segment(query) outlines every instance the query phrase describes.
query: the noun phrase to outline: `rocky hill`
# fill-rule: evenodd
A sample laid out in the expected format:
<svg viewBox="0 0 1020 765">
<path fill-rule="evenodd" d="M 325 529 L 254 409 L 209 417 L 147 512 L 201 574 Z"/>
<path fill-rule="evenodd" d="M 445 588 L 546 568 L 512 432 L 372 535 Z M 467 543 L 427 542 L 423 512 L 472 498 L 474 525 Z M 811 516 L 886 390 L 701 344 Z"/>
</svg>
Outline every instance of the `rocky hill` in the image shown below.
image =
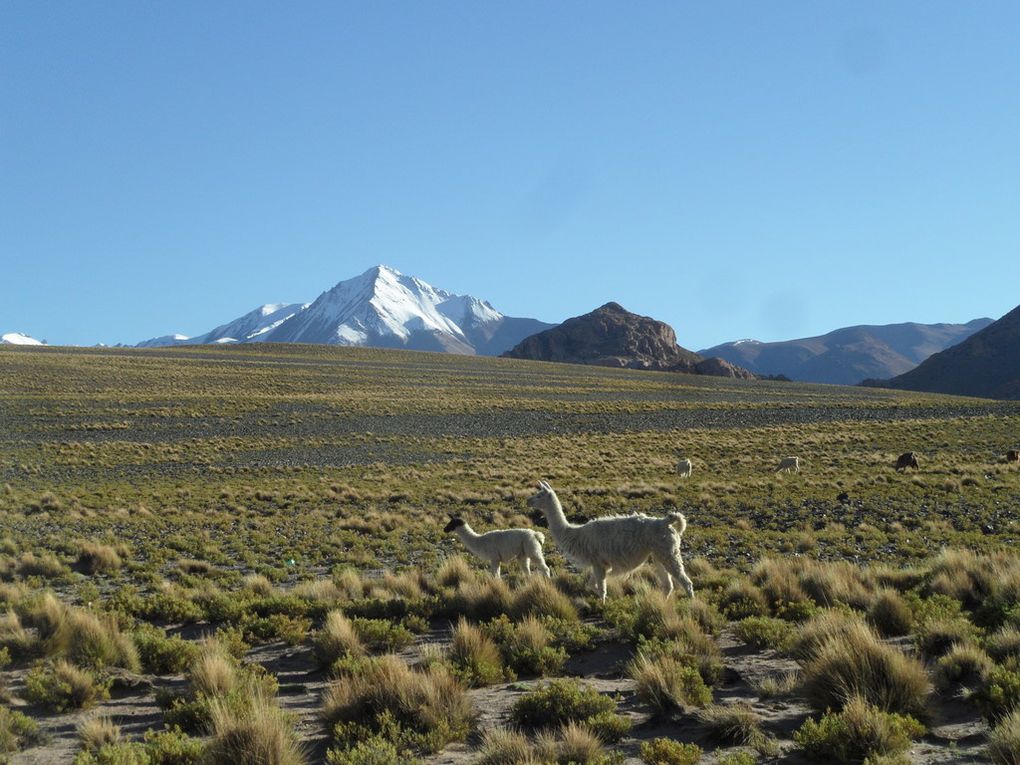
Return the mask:
<svg viewBox="0 0 1020 765">
<path fill-rule="evenodd" d="M 678 345 L 674 330 L 666 323 L 629 312 L 615 302 L 610 302 L 587 314 L 569 319 L 557 326 L 526 338 L 502 356 L 512 358 L 679 372 L 751 379 L 753 374 L 718 357 L 707 359 Z"/>
<path fill-rule="evenodd" d="M 913 370 L 887 381 L 868 381 L 868 383 L 901 389 L 954 394 L 1000 399 L 1020 400 L 1020 305 L 998 320 L 956 345 L 932 356 Z"/>
<path fill-rule="evenodd" d="M 744 367 L 758 375 L 782 375 L 798 381 L 854 385 L 868 378 L 888 378 L 905 373 L 932 355 L 958 343 L 992 323 L 992 319 L 982 318 L 963 324 L 931 324 L 905 323 L 889 325 L 862 325 L 838 329 L 820 336 L 768 343 L 751 340 L 739 340 L 699 351 L 702 356 L 717 356 Z"/>
</svg>

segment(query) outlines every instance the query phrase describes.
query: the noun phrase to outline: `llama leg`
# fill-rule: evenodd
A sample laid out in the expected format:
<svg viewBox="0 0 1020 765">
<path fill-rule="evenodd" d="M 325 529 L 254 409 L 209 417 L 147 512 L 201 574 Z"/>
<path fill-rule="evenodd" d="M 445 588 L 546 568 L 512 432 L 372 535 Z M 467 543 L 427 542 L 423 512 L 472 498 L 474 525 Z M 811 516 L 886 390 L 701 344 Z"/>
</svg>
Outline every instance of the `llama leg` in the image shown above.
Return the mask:
<svg viewBox="0 0 1020 765">
<path fill-rule="evenodd" d="M 545 562 L 543 556 L 542 558 L 540 555 L 535 558 L 534 563 L 538 568 L 547 578 L 551 578 L 551 571 Z"/>
<path fill-rule="evenodd" d="M 674 587 L 671 575 L 664 565 L 660 562 L 657 561 L 657 571 L 661 585 L 667 597 L 668 597 L 672 594 Z"/>
<path fill-rule="evenodd" d="M 531 561 L 529 557 L 525 556 L 523 560 L 525 569 L 526 575 L 530 577 L 531 573 Z"/>
<path fill-rule="evenodd" d="M 501 578 L 501 562 L 497 560 L 490 563 L 490 571 L 497 579 Z"/>
<path fill-rule="evenodd" d="M 592 582 L 601 601 L 605 604 L 607 593 L 607 570 L 597 566 L 592 569 Z"/>
<path fill-rule="evenodd" d="M 665 569 L 672 577 L 681 583 L 688 596 L 692 598 L 694 597 L 693 583 L 687 575 L 685 571 L 683 563 L 678 549 L 673 556 L 668 560 L 664 562 Z"/>
</svg>

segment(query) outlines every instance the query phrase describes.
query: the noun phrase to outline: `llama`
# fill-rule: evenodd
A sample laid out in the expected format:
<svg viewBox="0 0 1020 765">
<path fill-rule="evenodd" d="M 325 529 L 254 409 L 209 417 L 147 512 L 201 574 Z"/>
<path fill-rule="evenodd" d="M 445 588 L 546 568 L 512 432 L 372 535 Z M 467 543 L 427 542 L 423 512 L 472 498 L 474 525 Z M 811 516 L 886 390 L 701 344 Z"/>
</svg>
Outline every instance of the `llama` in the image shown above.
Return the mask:
<svg viewBox="0 0 1020 765">
<path fill-rule="evenodd" d="M 642 565 L 651 557 L 657 566 L 661 584 L 667 595 L 672 594 L 674 578 L 680 581 L 688 596 L 693 597 L 693 584 L 684 569 L 680 550 L 681 536 L 686 527 L 686 519 L 681 513 L 674 511 L 668 513 L 666 518 L 655 518 L 636 513 L 628 516 L 613 516 L 598 518 L 579 525 L 568 522 L 556 493 L 548 483 L 540 482 L 538 492 L 528 500 L 528 506 L 546 519 L 551 534 L 566 556 L 582 569 L 591 569 L 592 581 L 601 599 L 605 603 L 607 588 L 606 580 L 609 573 L 626 574 Z"/>
<path fill-rule="evenodd" d="M 497 578 L 501 578 L 501 564 L 522 558 L 526 573 L 530 576 L 532 562 L 546 577 L 551 577 L 551 572 L 545 562 L 542 551 L 545 538 L 542 533 L 531 529 L 520 528 L 501 530 L 494 530 L 480 534 L 476 533 L 467 522 L 458 517 L 451 517 L 450 521 L 444 529 L 444 533 L 454 532 L 468 550 L 489 563 L 490 570 Z"/>
<path fill-rule="evenodd" d="M 786 457 L 781 460 L 778 466 L 775 470 L 776 473 L 784 471 L 789 472 L 789 471 L 800 472 L 800 464 L 799 457 L 793 456 L 795 457 Z"/>
<path fill-rule="evenodd" d="M 905 471 L 909 466 L 919 471 L 919 461 L 916 454 L 912 451 L 901 454 L 897 459 L 895 467 L 896 471 Z"/>
<path fill-rule="evenodd" d="M 678 475 L 683 478 L 690 478 L 692 471 L 692 461 L 688 458 L 683 458 L 678 461 L 677 470 Z"/>
</svg>

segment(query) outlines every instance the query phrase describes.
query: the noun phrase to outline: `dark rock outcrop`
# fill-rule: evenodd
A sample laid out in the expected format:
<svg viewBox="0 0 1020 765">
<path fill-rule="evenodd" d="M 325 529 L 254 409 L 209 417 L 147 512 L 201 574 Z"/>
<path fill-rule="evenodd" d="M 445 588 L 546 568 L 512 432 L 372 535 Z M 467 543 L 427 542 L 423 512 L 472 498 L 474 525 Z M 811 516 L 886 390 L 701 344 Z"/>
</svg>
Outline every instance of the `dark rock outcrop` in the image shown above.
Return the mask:
<svg viewBox="0 0 1020 765">
<path fill-rule="evenodd" d="M 752 374 L 721 359 L 706 359 L 678 345 L 675 332 L 669 325 L 657 320 L 631 313 L 615 302 L 610 302 L 587 314 L 569 319 L 557 326 L 526 338 L 502 356 L 512 358 L 689 373 L 752 379 Z"/>
</svg>

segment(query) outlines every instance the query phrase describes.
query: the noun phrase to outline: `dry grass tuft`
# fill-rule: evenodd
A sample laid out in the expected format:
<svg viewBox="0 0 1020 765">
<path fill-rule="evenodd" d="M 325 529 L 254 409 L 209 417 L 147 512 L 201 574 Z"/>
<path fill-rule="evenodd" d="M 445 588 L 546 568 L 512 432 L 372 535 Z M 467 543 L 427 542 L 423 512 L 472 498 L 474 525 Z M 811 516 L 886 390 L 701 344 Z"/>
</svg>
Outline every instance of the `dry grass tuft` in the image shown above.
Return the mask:
<svg viewBox="0 0 1020 765">
<path fill-rule="evenodd" d="M 266 697 L 261 691 L 255 690 L 247 704 L 232 704 L 222 699 L 213 699 L 210 704 L 211 722 L 211 737 L 204 754 L 204 761 L 210 765 L 236 765 L 240 763 L 250 763 L 254 765 L 303 765 L 307 760 L 297 741 L 292 722 L 271 698 Z"/>
<path fill-rule="evenodd" d="M 833 636 L 821 643 L 814 655 L 805 662 L 803 672 L 803 685 L 808 699 L 819 710 L 842 708 L 850 699 L 857 696 L 885 711 L 921 716 L 925 715 L 930 686 L 924 667 L 919 661 L 880 641 L 866 625 L 859 623 L 854 629 Z"/>
<path fill-rule="evenodd" d="M 327 613 L 322 629 L 316 633 L 312 640 L 313 649 L 317 662 L 323 667 L 329 667 L 339 659 L 347 657 L 360 657 L 366 655 L 366 650 L 352 622 L 340 610 L 334 610 Z"/>
<path fill-rule="evenodd" d="M 95 752 L 105 745 L 119 743 L 121 739 L 120 727 L 113 723 L 111 718 L 104 716 L 97 716 L 83 721 L 78 727 L 78 733 L 84 750 L 91 752 Z"/>
<path fill-rule="evenodd" d="M 993 763 L 997 765 L 1020 765 L 1020 709 L 1016 709 L 1001 720 L 992 730 L 989 735 L 988 754 Z"/>
</svg>

